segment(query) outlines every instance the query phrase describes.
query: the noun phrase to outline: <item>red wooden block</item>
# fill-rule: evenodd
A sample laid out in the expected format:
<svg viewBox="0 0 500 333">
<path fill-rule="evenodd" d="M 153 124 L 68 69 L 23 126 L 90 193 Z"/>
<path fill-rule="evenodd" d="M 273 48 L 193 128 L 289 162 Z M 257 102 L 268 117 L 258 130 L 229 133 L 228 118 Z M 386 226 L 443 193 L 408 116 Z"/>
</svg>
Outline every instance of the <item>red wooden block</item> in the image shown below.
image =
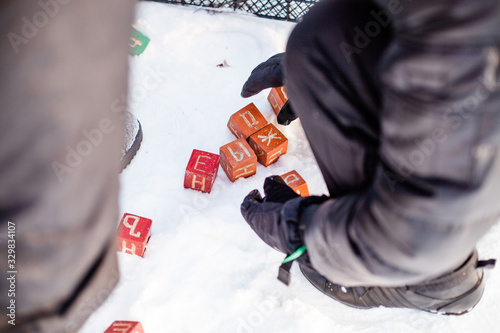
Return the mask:
<svg viewBox="0 0 500 333">
<path fill-rule="evenodd" d="M 108 327 L 104 333 L 144 333 L 144 331 L 141 323 L 140 322 L 132 321 L 115 321 L 112 325 Z"/>
<path fill-rule="evenodd" d="M 256 173 L 257 165 L 257 157 L 252 149 L 248 144 L 245 139 L 241 138 L 225 145 L 220 148 L 220 155 L 221 159 L 220 161 L 222 168 L 228 177 L 232 182 L 241 177 L 250 177 Z"/>
<path fill-rule="evenodd" d="M 287 92 L 285 87 L 278 87 L 276 88 L 272 88 L 268 96 L 268 100 L 276 114 L 277 116 L 281 109 L 288 99 L 288 97 Z"/>
<path fill-rule="evenodd" d="M 184 187 L 200 191 L 206 193 L 210 193 L 216 178 L 220 159 L 219 155 L 194 149 L 192 153 L 186 169 L 184 183 Z"/>
<path fill-rule="evenodd" d="M 256 153 L 258 161 L 265 166 L 268 166 L 276 161 L 281 155 L 285 154 L 287 150 L 288 140 L 273 124 L 269 124 L 252 135 L 249 139 L 249 144 Z"/>
<path fill-rule="evenodd" d="M 150 231 L 153 220 L 135 215 L 125 213 L 121 221 L 117 231 L 118 251 L 137 255 L 143 257 L 148 242 L 150 237 Z"/>
<path fill-rule="evenodd" d="M 304 197 L 309 195 L 308 187 L 307 184 L 303 178 L 299 175 L 297 171 L 293 170 L 280 176 L 289 187 L 293 189 L 296 193 Z"/>
<path fill-rule="evenodd" d="M 264 127 L 268 122 L 253 103 L 251 103 L 235 113 L 231 116 L 229 120 L 227 125 L 230 131 L 238 138 L 242 138 L 246 139 L 260 129 Z"/>
</svg>

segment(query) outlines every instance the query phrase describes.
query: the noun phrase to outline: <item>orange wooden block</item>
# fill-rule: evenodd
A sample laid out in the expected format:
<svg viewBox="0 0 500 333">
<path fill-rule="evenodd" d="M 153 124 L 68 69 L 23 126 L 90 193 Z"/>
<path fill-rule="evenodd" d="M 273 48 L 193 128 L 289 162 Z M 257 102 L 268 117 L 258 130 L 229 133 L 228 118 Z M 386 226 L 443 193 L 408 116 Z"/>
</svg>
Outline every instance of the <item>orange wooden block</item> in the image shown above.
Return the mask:
<svg viewBox="0 0 500 333">
<path fill-rule="evenodd" d="M 276 114 L 277 116 L 281 109 L 288 99 L 288 97 L 287 92 L 285 87 L 278 87 L 276 88 L 272 88 L 268 96 L 268 100 Z"/>
<path fill-rule="evenodd" d="M 252 149 L 248 144 L 245 139 L 241 138 L 225 145 L 220 148 L 220 163 L 225 173 L 232 182 L 241 177 L 250 177 L 256 173 L 257 165 L 257 157 Z"/>
<path fill-rule="evenodd" d="M 288 140 L 273 124 L 269 124 L 249 137 L 249 144 L 256 153 L 258 161 L 265 166 L 268 166 L 278 160 L 281 155 L 285 154 L 287 150 Z"/>
<path fill-rule="evenodd" d="M 117 235 L 118 251 L 137 255 L 143 257 L 148 241 L 149 243 L 151 224 L 152 226 L 152 220 L 136 215 L 125 213 L 118 228 Z"/>
<path fill-rule="evenodd" d="M 267 124 L 267 120 L 265 118 L 253 103 L 251 103 L 235 113 L 231 116 L 229 120 L 227 125 L 230 131 L 238 138 L 242 138 L 246 139 L 257 131 L 262 128 Z"/>
<path fill-rule="evenodd" d="M 112 325 L 108 327 L 104 333 L 144 333 L 141 322 L 137 321 L 120 321 L 116 320 Z"/>
<path fill-rule="evenodd" d="M 309 196 L 309 193 L 307 184 L 303 178 L 299 175 L 297 171 L 293 170 L 280 176 L 288 186 L 294 190 L 295 192 L 301 196 L 306 197 L 304 196 Z"/>
</svg>

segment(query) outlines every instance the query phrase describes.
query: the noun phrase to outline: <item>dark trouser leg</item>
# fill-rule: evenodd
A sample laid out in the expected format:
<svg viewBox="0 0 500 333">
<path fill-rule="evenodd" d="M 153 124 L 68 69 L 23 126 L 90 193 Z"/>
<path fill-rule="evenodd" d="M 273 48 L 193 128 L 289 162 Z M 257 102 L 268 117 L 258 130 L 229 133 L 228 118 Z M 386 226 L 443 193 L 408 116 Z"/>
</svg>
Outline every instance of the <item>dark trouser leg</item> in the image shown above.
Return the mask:
<svg viewBox="0 0 500 333">
<path fill-rule="evenodd" d="M 112 290 L 118 279 L 114 238 L 118 221 L 118 169 L 123 137 L 123 127 L 114 108 L 127 89 L 128 45 L 132 22 L 134 1 L 113 0 L 105 1 L 72 1 L 54 0 L 34 1 L 12 0 L 0 3 L 0 74 L 0 242 L 2 255 L 0 260 L 1 280 L 0 284 L 2 316 L 0 331 L 15 330 L 19 332 L 75 332 Z M 7 325 L 5 313 L 7 299 L 6 260 L 7 220 L 16 224 L 16 326 Z"/>
<path fill-rule="evenodd" d="M 292 33 L 288 44 L 285 63 L 286 83 L 294 110 L 299 116 L 332 197 L 338 197 L 362 189 L 371 183 L 377 160 L 379 125 L 378 114 L 381 102 L 381 96 L 376 73 L 378 62 L 391 37 L 391 29 L 389 23 L 384 27 L 377 22 L 373 13 L 379 13 L 381 9 L 369 1 L 341 1 L 325 1 L 314 6 L 311 11 Z M 365 28 L 372 37 L 366 35 Z"/>
</svg>

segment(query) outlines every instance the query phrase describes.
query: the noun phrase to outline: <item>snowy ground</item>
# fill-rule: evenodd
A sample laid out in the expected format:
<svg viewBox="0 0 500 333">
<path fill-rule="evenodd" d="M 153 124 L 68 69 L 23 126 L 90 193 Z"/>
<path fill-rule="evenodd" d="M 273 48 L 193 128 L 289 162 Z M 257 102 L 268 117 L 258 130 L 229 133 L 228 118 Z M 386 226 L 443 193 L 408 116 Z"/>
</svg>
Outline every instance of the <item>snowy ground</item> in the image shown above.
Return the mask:
<svg viewBox="0 0 500 333">
<path fill-rule="evenodd" d="M 201 9 L 140 2 L 134 26 L 152 39 L 143 56 L 131 58 L 131 109 L 143 124 L 144 138 L 140 151 L 122 175 L 121 210 L 153 219 L 152 235 L 144 258 L 118 253 L 123 279 L 105 304 L 96 311 L 80 332 L 87 333 L 103 332 L 114 320 L 141 320 L 146 333 L 178 332 L 235 332 L 239 333 L 262 332 L 362 332 L 366 333 L 393 332 L 500 332 L 500 268 L 488 273 L 486 293 L 477 307 L 469 314 L 458 317 L 437 316 L 410 310 L 389 309 L 355 310 L 335 302 L 320 293 L 305 280 L 295 266 L 292 270 L 292 284 L 287 288 L 276 280 L 277 268 L 284 255 L 267 247 L 250 229 L 240 215 L 239 206 L 242 199 L 253 188 L 262 188 L 264 177 L 296 169 L 308 182 L 311 194 L 324 194 L 326 189 L 298 120 L 288 127 L 277 126 L 289 139 L 289 152 L 275 164 L 267 168 L 259 165 L 257 175 L 231 183 L 221 169 L 212 193 L 208 195 L 183 188 L 184 171 L 193 148 L 218 153 L 219 147 L 235 139 L 226 127 L 229 116 L 250 102 L 254 102 L 268 120 L 276 124 L 275 116 L 266 99 L 267 91 L 246 101 L 239 96 L 241 87 L 253 67 L 270 56 L 284 50 L 287 38 L 294 24 L 258 18 L 246 14 L 229 12 L 214 13 Z M 500 229 L 498 225 L 479 243 L 480 258 L 500 257 Z M 225 60 L 230 67 L 216 67 Z"/>
</svg>

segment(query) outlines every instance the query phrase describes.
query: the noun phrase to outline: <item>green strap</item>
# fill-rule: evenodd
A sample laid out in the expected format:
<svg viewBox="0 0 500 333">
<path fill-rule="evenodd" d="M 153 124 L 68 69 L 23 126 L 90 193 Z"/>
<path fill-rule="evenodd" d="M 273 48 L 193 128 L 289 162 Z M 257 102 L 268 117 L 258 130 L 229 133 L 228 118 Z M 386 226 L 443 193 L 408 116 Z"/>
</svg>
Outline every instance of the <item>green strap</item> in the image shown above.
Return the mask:
<svg viewBox="0 0 500 333">
<path fill-rule="evenodd" d="M 297 249 L 297 250 L 287 257 L 286 257 L 282 263 L 283 264 L 285 264 L 294 260 L 298 258 L 303 254 L 305 253 L 307 249 L 305 245 L 302 246 Z"/>
</svg>

